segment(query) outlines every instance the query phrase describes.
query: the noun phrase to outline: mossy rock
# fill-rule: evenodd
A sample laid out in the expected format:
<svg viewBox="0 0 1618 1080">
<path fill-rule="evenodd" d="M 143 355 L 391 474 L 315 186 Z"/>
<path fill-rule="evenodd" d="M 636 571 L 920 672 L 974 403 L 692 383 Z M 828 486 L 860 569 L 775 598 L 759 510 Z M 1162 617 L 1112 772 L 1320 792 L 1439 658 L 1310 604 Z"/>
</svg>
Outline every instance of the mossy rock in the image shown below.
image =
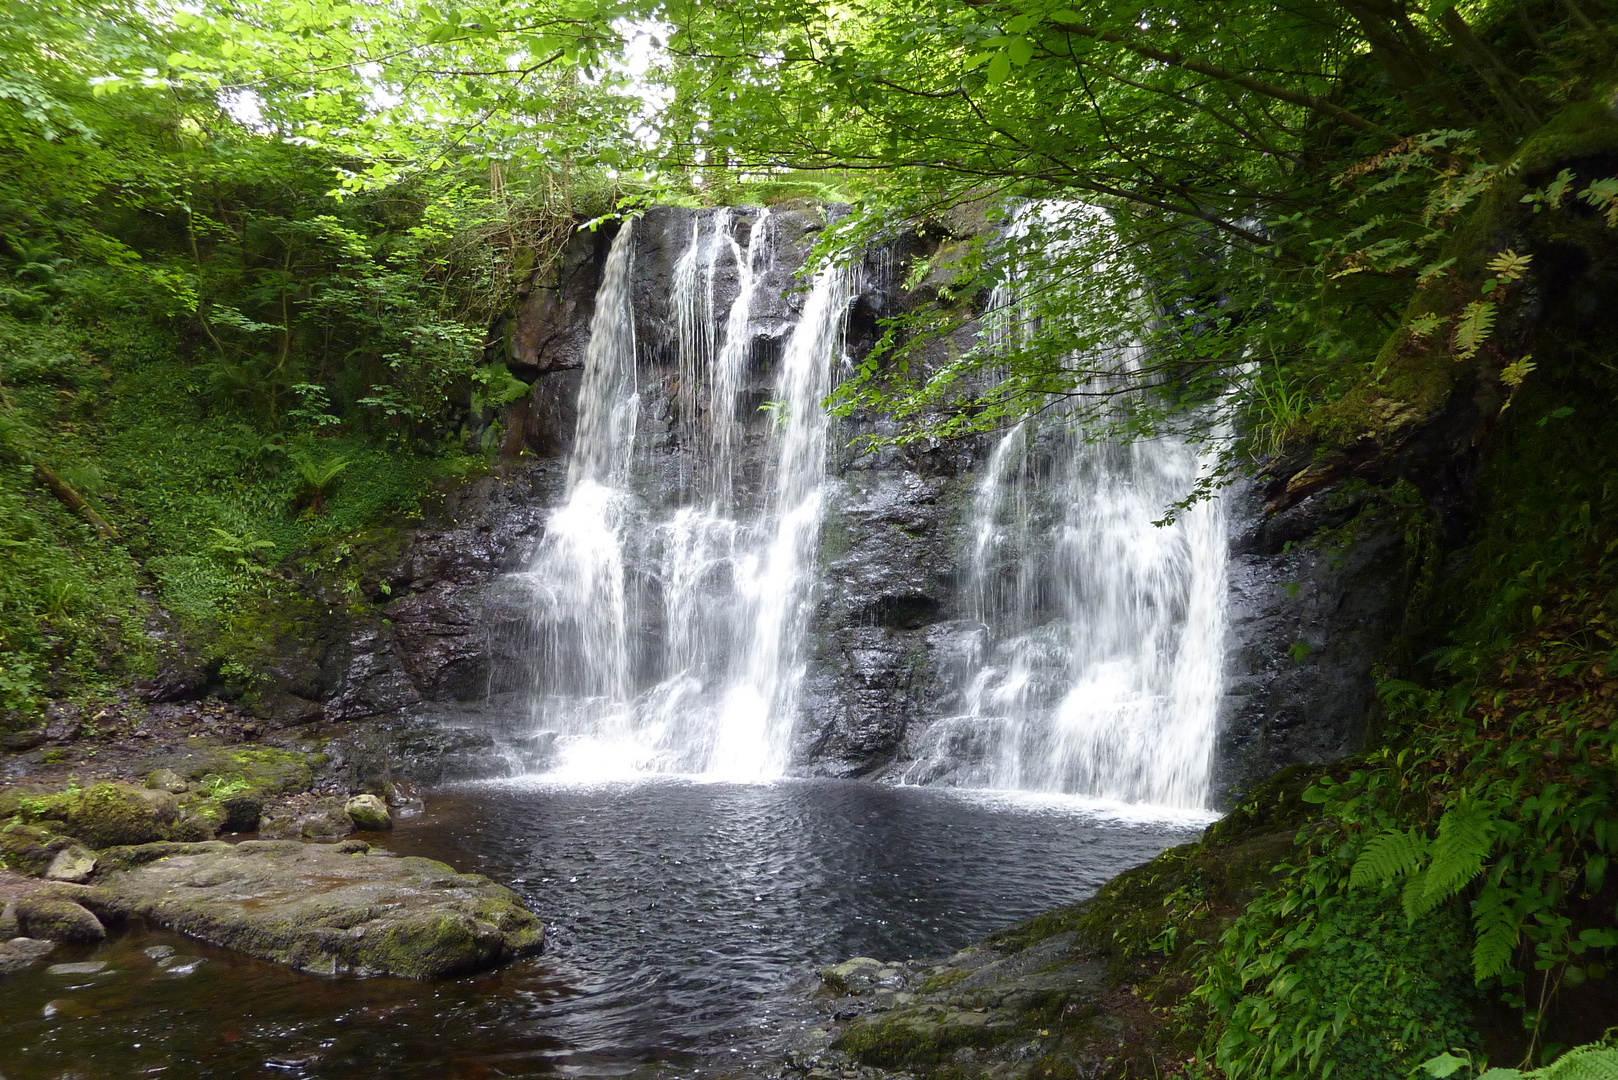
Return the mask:
<svg viewBox="0 0 1618 1080">
<path fill-rule="evenodd" d="M 93 913 L 72 900 L 53 896 L 29 896 L 18 900 L 15 907 L 15 916 L 20 934 L 26 937 L 72 943 L 87 943 L 101 941 L 106 935 L 105 929 Z"/>
<path fill-rule="evenodd" d="M 0 828 L 0 867 L 32 876 L 43 876 L 59 852 L 75 844 L 72 838 L 61 836 L 44 827 L 25 825 L 17 820 Z"/>
<path fill-rule="evenodd" d="M 214 821 L 185 807 L 171 794 L 119 783 L 100 783 L 87 788 L 71 788 L 55 793 L 11 796 L 0 808 L 1 815 L 8 809 L 24 824 L 42 824 L 58 833 L 78 839 L 93 849 L 168 840 L 189 841 L 206 839 L 214 835 Z"/>
<path fill-rule="evenodd" d="M 995 1024 L 990 1013 L 933 1006 L 870 1015 L 860 1018 L 850 1025 L 834 1043 L 834 1047 L 865 1064 L 894 1069 L 925 1069 L 948 1059 L 963 1047 L 988 1047 L 1004 1041 L 1011 1032 L 1006 1026 Z"/>
<path fill-rule="evenodd" d="M 305 790 L 313 783 L 314 773 L 308 754 L 271 747 L 243 746 L 228 748 L 205 748 L 187 753 L 164 770 L 187 782 L 189 791 L 180 796 L 182 807 L 193 815 L 205 819 L 217 832 L 248 832 L 257 829 L 265 805 L 277 795 Z"/>
<path fill-rule="evenodd" d="M 460 875 L 451 867 L 431 860 L 368 855 L 364 844 L 351 849 L 286 841 L 250 841 L 233 845 L 215 841 L 191 845 L 157 844 L 117 849 L 104 853 L 105 871 L 83 895 L 83 903 L 108 919 L 136 918 L 268 960 L 315 973 L 431 978 L 479 970 L 540 950 L 544 927 L 513 892 L 478 875 Z"/>
</svg>

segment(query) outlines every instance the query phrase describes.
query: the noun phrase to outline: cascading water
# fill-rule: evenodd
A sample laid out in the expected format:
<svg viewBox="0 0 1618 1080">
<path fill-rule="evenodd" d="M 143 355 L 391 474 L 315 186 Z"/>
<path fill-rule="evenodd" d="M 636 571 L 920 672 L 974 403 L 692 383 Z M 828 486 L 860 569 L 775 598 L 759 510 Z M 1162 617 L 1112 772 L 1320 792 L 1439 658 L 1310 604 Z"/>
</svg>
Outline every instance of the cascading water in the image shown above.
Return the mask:
<svg viewBox="0 0 1618 1080">
<path fill-rule="evenodd" d="M 840 353 L 849 277 L 835 268 L 817 274 L 775 373 L 762 499 L 738 496 L 734 456 L 747 422 L 738 412 L 750 360 L 749 322 L 760 258 L 768 245 L 768 211 L 755 216 L 745 250 L 732 233 L 736 217 L 723 210 L 695 217 L 688 245 L 674 267 L 670 304 L 676 329 L 678 422 L 698 476 L 663 505 L 635 473 L 636 388 L 634 319 L 628 305 L 633 237 L 627 226 L 614 242 L 600 289 L 580 393 L 578 425 L 567 500 L 548 520 L 545 540 L 524 577 L 532 587 L 536 638 L 548 644 L 537 667 L 531 719 L 538 730 L 555 732 L 553 768 L 565 776 L 590 777 L 637 772 L 699 773 L 746 779 L 775 777 L 785 771 L 802 670 L 801 643 L 808 624 L 822 511 L 828 418 L 822 406 Z M 720 330 L 713 283 L 725 256 L 734 263 L 739 287 Z M 658 640 L 631 646 L 635 610 L 652 604 L 661 607 Z"/>
<path fill-rule="evenodd" d="M 904 779 L 1081 794 L 1112 800 L 1186 808 L 1205 806 L 1223 667 L 1226 544 L 1223 506 L 1218 500 L 1202 500 L 1166 528 L 1152 522 L 1186 497 L 1209 462 L 1178 437 L 1128 442 L 1088 441 L 1061 412 L 1014 426 L 995 445 L 976 485 L 968 526 L 963 608 L 977 629 L 960 671 L 965 711 L 929 727 Z M 992 295 L 982 334 L 991 348 L 1003 349 L 1025 332 L 1029 322 L 1011 287 Z M 1126 343 L 1114 348 L 1120 373 L 1133 367 L 1138 350 Z"/>
<path fill-rule="evenodd" d="M 1170 438 L 1126 444 L 1087 443 L 1055 422 L 1044 429 L 1021 424 L 999 440 L 978 485 L 971 516 L 967 606 L 981 629 L 962 675 L 965 713 L 935 723 L 908 778 L 1069 793 L 1187 808 L 1204 806 L 1223 661 L 1224 521 L 1218 502 L 1203 502 L 1163 529 L 1151 522 L 1190 490 L 1204 464 L 1189 446 Z"/>
</svg>

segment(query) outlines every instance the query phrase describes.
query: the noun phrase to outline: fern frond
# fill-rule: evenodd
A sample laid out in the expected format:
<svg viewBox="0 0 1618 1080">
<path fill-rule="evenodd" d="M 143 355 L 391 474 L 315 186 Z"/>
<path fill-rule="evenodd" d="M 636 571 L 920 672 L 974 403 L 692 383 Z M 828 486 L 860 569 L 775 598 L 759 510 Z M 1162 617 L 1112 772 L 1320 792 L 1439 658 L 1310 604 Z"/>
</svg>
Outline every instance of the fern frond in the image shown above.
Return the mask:
<svg viewBox="0 0 1618 1080">
<path fill-rule="evenodd" d="M 1438 836 L 1431 849 L 1432 861 L 1426 872 L 1423 892 L 1417 907 L 1417 917 L 1433 909 L 1466 886 L 1482 872 L 1484 860 L 1493 848 L 1495 809 L 1491 803 L 1472 799 L 1463 795 L 1461 801 L 1447 811 L 1440 820 Z"/>
<path fill-rule="evenodd" d="M 1548 1066 L 1527 1075 L 1535 1080 L 1618 1080 L 1618 1048 L 1606 1043 L 1591 1043 L 1570 1050 Z"/>
<path fill-rule="evenodd" d="M 1592 182 L 1580 195 L 1581 199 L 1604 214 L 1605 222 L 1608 227 L 1618 227 L 1618 178 L 1607 178 Z"/>
<path fill-rule="evenodd" d="M 1487 263 L 1487 268 L 1505 281 L 1515 281 L 1521 279 L 1526 273 L 1532 261 L 1532 255 L 1521 255 L 1509 248 L 1496 256 Z"/>
<path fill-rule="evenodd" d="M 1497 306 L 1491 301 L 1474 301 L 1463 308 L 1454 336 L 1455 359 L 1466 360 L 1473 357 L 1492 332 Z"/>
<path fill-rule="evenodd" d="M 1483 888 L 1474 906 L 1473 919 L 1476 937 L 1473 953 L 1474 976 L 1478 982 L 1507 973 L 1520 938 L 1522 916 L 1509 906 L 1507 894 L 1491 882 Z"/>
<path fill-rule="evenodd" d="M 1420 870 L 1410 876 L 1401 894 L 1401 905 L 1408 921 L 1412 924 L 1430 909 L 1423 907 L 1426 885 L 1426 870 Z"/>
<path fill-rule="evenodd" d="M 1427 839 L 1418 833 L 1389 830 L 1368 841 L 1356 860 L 1350 874 L 1349 887 L 1359 887 L 1392 883 L 1418 870 L 1427 850 Z"/>
</svg>

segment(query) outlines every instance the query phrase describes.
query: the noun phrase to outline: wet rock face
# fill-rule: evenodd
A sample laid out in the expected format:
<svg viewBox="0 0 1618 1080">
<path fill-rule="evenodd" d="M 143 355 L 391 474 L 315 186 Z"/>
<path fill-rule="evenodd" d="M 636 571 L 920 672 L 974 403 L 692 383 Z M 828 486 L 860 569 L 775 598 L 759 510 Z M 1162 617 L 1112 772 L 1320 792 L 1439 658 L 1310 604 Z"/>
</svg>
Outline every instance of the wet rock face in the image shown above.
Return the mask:
<svg viewBox="0 0 1618 1080">
<path fill-rule="evenodd" d="M 1214 788 L 1221 805 L 1288 764 L 1329 762 L 1360 750 L 1378 708 L 1372 667 L 1385 656 L 1402 619 L 1406 593 L 1404 527 L 1391 513 L 1370 503 L 1371 492 L 1322 491 L 1273 517 L 1265 516 L 1256 490 L 1246 485 L 1230 492 L 1233 505 L 1227 635 L 1227 673 L 1215 753 Z"/>
</svg>

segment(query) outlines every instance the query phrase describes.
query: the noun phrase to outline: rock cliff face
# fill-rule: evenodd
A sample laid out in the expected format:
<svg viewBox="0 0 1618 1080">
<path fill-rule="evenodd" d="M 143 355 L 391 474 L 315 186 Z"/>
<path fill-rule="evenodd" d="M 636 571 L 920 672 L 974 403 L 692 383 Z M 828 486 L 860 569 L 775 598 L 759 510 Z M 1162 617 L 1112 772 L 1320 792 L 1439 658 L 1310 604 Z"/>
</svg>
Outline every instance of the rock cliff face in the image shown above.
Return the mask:
<svg viewBox="0 0 1618 1080">
<path fill-rule="evenodd" d="M 284 720 L 346 721 L 391 715 L 432 702 L 465 702 L 454 752 L 411 735 L 420 772 L 488 756 L 505 714 L 501 695 L 524 689 L 534 647 L 521 599 L 500 577 L 527 564 L 542 538 L 546 513 L 562 499 L 594 299 L 612 236 L 604 230 L 574 238 L 555 273 L 534 282 L 505 328 L 509 368 L 534 388 L 504 415 L 506 461 L 493 473 L 450 495 L 440 511 L 373 558 L 361 585 L 375 602 L 375 617 L 317 622 L 280 660 L 260 709 Z M 986 440 L 873 451 L 850 447 L 859 436 L 882 432 L 882 419 L 857 415 L 834 424 L 816 594 L 793 754 L 797 771 L 838 776 L 897 774 L 931 720 L 961 711 L 960 652 L 972 629 L 960 600 L 974 478 L 989 452 Z M 1375 711 L 1370 666 L 1385 652 L 1403 606 L 1403 534 L 1397 523 L 1364 500 L 1324 491 L 1271 518 L 1250 483 L 1225 491 L 1230 529 L 1228 661 L 1215 768 L 1216 797 L 1222 800 L 1290 762 L 1327 760 L 1357 750 Z M 696 211 L 659 207 L 635 223 L 632 288 L 641 401 L 635 467 L 653 497 L 674 500 L 694 469 L 689 413 L 680 412 L 679 314 L 670 307 L 677 261 L 690 242 Z M 824 207 L 775 207 L 750 319 L 736 462 L 740 500 L 762 498 L 771 420 L 766 407 L 773 374 L 806 295 L 795 274 L 826 222 Z M 848 356 L 856 362 L 874 345 L 879 320 L 926 296 L 897 286 L 905 259 L 935 249 L 942 238 L 910 238 L 869 256 L 857 275 L 848 316 Z M 725 312 L 739 285 L 729 260 L 718 261 L 711 308 Z M 745 248 L 760 212 L 738 209 L 731 219 L 732 236 Z M 628 567 L 637 595 L 654 598 L 661 585 L 647 566 Z M 657 636 L 658 603 L 641 604 L 640 635 Z"/>
</svg>

